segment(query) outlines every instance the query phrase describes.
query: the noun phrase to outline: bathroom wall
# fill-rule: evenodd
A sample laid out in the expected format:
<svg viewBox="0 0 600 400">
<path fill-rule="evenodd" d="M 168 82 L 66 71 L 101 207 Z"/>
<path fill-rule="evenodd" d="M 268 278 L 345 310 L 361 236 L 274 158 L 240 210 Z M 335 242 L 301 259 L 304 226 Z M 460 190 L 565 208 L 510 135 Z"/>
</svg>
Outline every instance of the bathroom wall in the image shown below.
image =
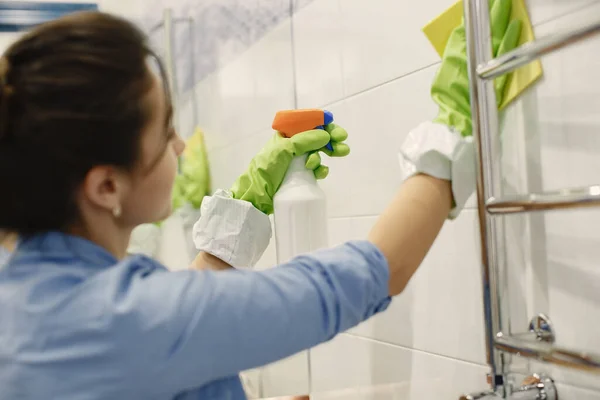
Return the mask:
<svg viewBox="0 0 600 400">
<path fill-rule="evenodd" d="M 144 14 L 144 0 L 95 0 L 97 1 L 90 0 L 90 2 L 96 2 L 98 5 L 100 10 L 106 12 L 122 16 L 123 17 L 134 20 L 139 20 Z"/>
<path fill-rule="evenodd" d="M 328 196 L 330 245 L 363 238 L 400 185 L 397 149 L 410 129 L 435 115 L 436 109 L 428 93 L 439 59 L 419 29 L 451 4 L 453 0 L 408 1 L 396 0 L 230 0 L 226 1 L 190 1 L 174 4 L 176 15 L 194 17 L 196 34 L 194 49 L 196 106 L 187 87 L 182 87 L 179 121 L 182 135 L 191 134 L 194 110 L 209 146 L 214 187 L 229 187 L 271 134 L 270 123 L 276 110 L 298 107 L 325 107 L 333 112 L 337 121 L 350 132 L 351 157 L 326 161 L 332 172 L 322 185 Z M 473 200 L 457 220 L 447 223 L 419 272 L 404 293 L 395 300 L 387 312 L 311 351 L 311 376 L 313 391 L 404 382 L 415 383 L 415 398 L 457 398 L 460 393 L 485 389 L 486 375 L 476 211 Z M 600 174 L 600 84 L 598 80 L 600 39 L 594 39 L 543 59 L 544 79 L 510 108 L 506 116 L 503 145 L 504 183 L 506 192 L 555 189 L 596 183 Z M 537 312 L 546 312 L 554 322 L 558 344 L 600 353 L 600 253 L 600 210 L 587 210 L 507 218 L 506 272 L 512 332 L 524 331 L 530 318 Z M 587 0 L 527 0 L 538 37 L 600 15 L 600 2 Z M 599 379 L 515 360 L 514 372 L 550 372 L 560 384 L 561 399 L 600 399 Z M 287 378 L 275 366 L 262 375 L 263 395 L 274 395 L 301 382 L 303 371 L 286 370 Z M 273 245 L 260 263 L 263 268 L 276 263 Z"/>
</svg>

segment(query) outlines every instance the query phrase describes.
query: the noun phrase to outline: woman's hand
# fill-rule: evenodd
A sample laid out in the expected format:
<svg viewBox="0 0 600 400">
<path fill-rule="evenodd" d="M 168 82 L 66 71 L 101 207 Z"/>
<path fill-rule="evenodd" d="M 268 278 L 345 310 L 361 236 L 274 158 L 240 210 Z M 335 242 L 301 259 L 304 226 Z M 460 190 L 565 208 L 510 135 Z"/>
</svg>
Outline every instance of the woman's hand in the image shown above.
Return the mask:
<svg viewBox="0 0 600 400">
<path fill-rule="evenodd" d="M 452 182 L 453 206 L 449 214 L 449 218 L 456 218 L 473 192 L 476 178 L 475 151 L 472 136 L 472 124 L 468 67 L 467 62 L 465 28 L 463 22 L 452 33 L 446 45 L 441 64 L 431 88 L 432 99 L 439 105 L 439 113 L 433 121 L 424 122 L 409 133 L 400 151 L 400 163 L 404 181 L 417 174 L 423 174 Z M 512 0 L 492 0 L 490 15 L 493 56 L 498 56 L 517 47 L 522 29 L 522 21 L 512 18 Z M 508 75 L 496 78 L 495 85 L 497 101 L 501 105 Z"/>
<path fill-rule="evenodd" d="M 432 99 L 439 105 L 439 113 L 434 122 L 446 125 L 456 130 L 464 136 L 471 136 L 472 128 L 466 46 L 465 27 L 463 23 L 452 32 L 445 49 L 441 65 L 437 73 L 431 88 Z M 492 38 L 493 56 L 497 57 L 515 48 L 518 44 L 522 28 L 522 21 L 515 19 L 511 20 L 512 0 L 493 0 L 490 10 L 490 21 Z M 508 74 L 497 78 L 495 84 L 497 104 L 501 105 Z"/>
<path fill-rule="evenodd" d="M 349 147 L 344 143 L 348 135 L 346 130 L 335 124 L 326 125 L 324 130 L 312 130 L 300 133 L 290 138 L 286 138 L 277 132 L 261 151 L 253 158 L 246 172 L 241 175 L 234 184 L 231 190 L 234 199 L 247 201 L 253 204 L 255 208 L 268 215 L 273 213 L 273 198 L 283 180 L 293 158 L 307 154 L 306 168 L 314 171 L 316 179 L 324 179 L 328 174 L 328 167 L 321 165 L 320 151 L 332 157 L 342 157 L 348 155 L 350 151 Z M 325 147 L 331 140 L 333 152 Z"/>
</svg>

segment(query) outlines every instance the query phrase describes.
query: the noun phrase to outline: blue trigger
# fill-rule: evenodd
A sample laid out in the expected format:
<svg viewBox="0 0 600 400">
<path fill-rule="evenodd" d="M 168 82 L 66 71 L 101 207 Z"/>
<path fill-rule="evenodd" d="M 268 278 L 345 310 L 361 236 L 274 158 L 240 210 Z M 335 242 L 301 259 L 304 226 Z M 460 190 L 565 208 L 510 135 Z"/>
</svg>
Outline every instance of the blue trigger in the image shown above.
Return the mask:
<svg viewBox="0 0 600 400">
<path fill-rule="evenodd" d="M 333 151 L 333 147 L 330 141 L 325 147 L 331 151 Z M 314 129 L 319 129 L 323 130 L 325 129 L 324 126 L 319 126 Z"/>
<path fill-rule="evenodd" d="M 334 119 L 333 114 L 329 111 L 325 110 L 323 111 L 324 115 L 324 125 L 328 125 L 332 123 Z M 331 151 L 333 151 L 333 147 L 330 141 L 326 146 L 327 149 Z M 319 129 L 324 129 L 324 126 L 320 126 L 316 128 Z"/>
</svg>

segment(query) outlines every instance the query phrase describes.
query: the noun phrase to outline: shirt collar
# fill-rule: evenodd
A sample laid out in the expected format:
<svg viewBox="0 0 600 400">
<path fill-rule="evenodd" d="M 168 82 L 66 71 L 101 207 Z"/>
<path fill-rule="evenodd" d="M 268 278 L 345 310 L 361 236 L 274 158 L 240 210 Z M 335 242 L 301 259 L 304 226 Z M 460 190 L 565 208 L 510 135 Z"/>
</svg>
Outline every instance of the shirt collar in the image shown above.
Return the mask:
<svg viewBox="0 0 600 400">
<path fill-rule="evenodd" d="M 86 265 L 98 268 L 104 268 L 113 265 L 119 261 L 104 248 L 84 238 L 60 232 L 47 232 L 49 233 L 38 234 L 21 240 L 15 253 L 15 260 L 28 255 L 34 255 L 43 256 L 44 258 L 53 257 L 61 258 L 65 257 L 79 259 L 85 261 Z"/>
</svg>

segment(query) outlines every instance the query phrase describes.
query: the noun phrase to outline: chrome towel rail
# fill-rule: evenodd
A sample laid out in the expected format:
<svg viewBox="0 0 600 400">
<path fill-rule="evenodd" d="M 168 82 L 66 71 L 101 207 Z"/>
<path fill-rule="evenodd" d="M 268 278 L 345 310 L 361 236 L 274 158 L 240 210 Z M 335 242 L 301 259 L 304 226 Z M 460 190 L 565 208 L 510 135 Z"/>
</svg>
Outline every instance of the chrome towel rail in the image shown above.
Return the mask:
<svg viewBox="0 0 600 400">
<path fill-rule="evenodd" d="M 557 347 L 550 343 L 536 340 L 530 337 L 506 336 L 502 334 L 498 334 L 495 341 L 495 347 L 501 351 L 558 365 L 587 372 L 599 373 L 600 367 L 600 355 L 593 354 L 574 351 Z"/>
<path fill-rule="evenodd" d="M 489 213 L 494 214 L 507 214 L 540 211 L 600 206 L 600 185 L 587 187 L 561 190 L 550 192 L 505 196 L 498 199 L 491 197 L 486 202 L 486 208 Z"/>
<path fill-rule="evenodd" d="M 463 0 L 473 131 L 477 162 L 477 198 L 481 246 L 482 277 L 487 361 L 491 369 L 491 391 L 461 397 L 461 399 L 557 399 L 556 391 L 550 377 L 545 380 L 546 389 L 543 395 L 533 390 L 524 390 L 512 388 L 509 383 L 505 354 L 513 354 L 561 366 L 600 374 L 600 355 L 560 348 L 554 345 L 554 337 L 549 320 L 544 315 L 533 320 L 529 332 L 510 336 L 503 333 L 508 327 L 502 316 L 504 300 L 501 296 L 501 271 L 503 260 L 500 250 L 504 248 L 504 219 L 499 217 L 506 214 L 600 206 L 600 185 L 581 188 L 507 196 L 502 195 L 500 159 L 496 156 L 500 145 L 497 104 L 492 79 L 503 75 L 556 50 L 590 37 L 600 32 L 600 19 L 526 44 L 494 60 L 492 53 L 488 0 Z"/>
<path fill-rule="evenodd" d="M 527 43 L 497 58 L 488 61 L 478 66 L 477 71 L 479 78 L 489 80 L 513 71 L 520 67 L 538 59 L 542 56 L 597 34 L 600 30 L 600 21 L 593 21 L 580 26 L 574 27 L 559 33 L 540 38 L 533 42 Z"/>
</svg>

